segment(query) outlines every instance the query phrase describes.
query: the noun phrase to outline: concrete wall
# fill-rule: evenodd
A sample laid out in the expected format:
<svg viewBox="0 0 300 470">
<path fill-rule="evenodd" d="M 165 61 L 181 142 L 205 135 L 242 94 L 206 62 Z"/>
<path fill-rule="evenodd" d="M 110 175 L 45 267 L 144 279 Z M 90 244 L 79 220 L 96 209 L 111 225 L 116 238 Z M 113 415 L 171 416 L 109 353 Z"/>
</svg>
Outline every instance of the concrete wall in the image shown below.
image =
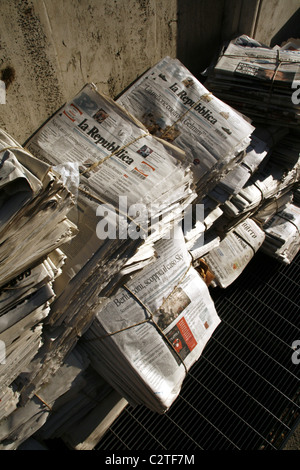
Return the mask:
<svg viewBox="0 0 300 470">
<path fill-rule="evenodd" d="M 81 89 L 84 84 L 91 81 L 95 83 L 100 91 L 114 97 L 118 94 L 142 73 L 166 55 L 177 57 L 197 76 L 206 67 L 224 39 L 229 39 L 237 34 L 246 33 L 266 42 L 288 35 L 284 28 L 292 18 L 296 19 L 300 4 L 299 0 L 0 0 L 0 77 L 7 85 L 6 104 L 0 104 L 0 125 L 22 144 L 54 111 Z"/>
<path fill-rule="evenodd" d="M 167 54 L 176 56 L 176 21 L 177 7 L 176 0 L 0 0 L 1 17 L 0 22 L 0 70 L 10 76 L 12 81 L 7 90 L 6 105 L 0 105 L 0 126 L 8 131 L 21 143 L 59 107 L 81 89 L 84 84 L 91 81 L 95 83 L 100 91 L 113 97 L 145 70 Z"/>
</svg>

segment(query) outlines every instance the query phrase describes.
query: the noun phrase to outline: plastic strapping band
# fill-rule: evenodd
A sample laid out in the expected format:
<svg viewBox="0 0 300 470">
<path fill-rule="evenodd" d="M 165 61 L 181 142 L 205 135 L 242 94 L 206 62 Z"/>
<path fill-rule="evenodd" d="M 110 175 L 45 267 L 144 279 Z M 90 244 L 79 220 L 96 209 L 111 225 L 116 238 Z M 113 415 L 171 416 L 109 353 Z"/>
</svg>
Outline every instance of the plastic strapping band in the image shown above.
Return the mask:
<svg viewBox="0 0 300 470">
<path fill-rule="evenodd" d="M 251 183 L 260 191 L 261 195 L 261 199 L 260 203 L 263 203 L 265 199 L 263 191 L 256 182 Z"/>
<path fill-rule="evenodd" d="M 164 333 L 163 331 L 154 319 L 153 313 L 151 311 L 131 290 L 125 285 L 124 284 L 124 288 L 136 299 L 138 303 L 140 303 L 145 310 L 149 313 L 150 318 L 147 319 L 147 321 L 152 321 L 155 327 L 159 333 L 162 337 L 167 343 L 170 346 L 171 350 L 175 352 L 180 361 L 183 365 L 185 369 L 185 370 L 187 374 L 187 369 L 183 359 L 181 357 L 177 350 L 174 348 L 172 344 Z M 173 291 L 177 288 L 175 287 Z"/>
<path fill-rule="evenodd" d="M 0 152 L 4 152 L 8 150 L 21 150 L 27 152 L 28 152 L 27 150 L 20 146 L 10 146 L 8 147 L 7 147 L 0 149 Z"/>
<path fill-rule="evenodd" d="M 33 395 L 40 400 L 51 412 L 52 410 L 51 406 L 46 403 L 39 395 L 35 394 Z"/>
<path fill-rule="evenodd" d="M 128 143 L 117 149 L 113 152 L 106 156 L 101 160 L 96 162 L 93 164 L 88 168 L 84 170 L 79 174 L 84 175 L 86 174 L 84 173 L 88 173 L 93 170 L 97 167 L 104 163 L 104 162 L 123 150 L 127 148 L 139 140 L 148 136 L 151 135 L 150 132 L 146 131 L 141 135 L 134 139 Z"/>
</svg>

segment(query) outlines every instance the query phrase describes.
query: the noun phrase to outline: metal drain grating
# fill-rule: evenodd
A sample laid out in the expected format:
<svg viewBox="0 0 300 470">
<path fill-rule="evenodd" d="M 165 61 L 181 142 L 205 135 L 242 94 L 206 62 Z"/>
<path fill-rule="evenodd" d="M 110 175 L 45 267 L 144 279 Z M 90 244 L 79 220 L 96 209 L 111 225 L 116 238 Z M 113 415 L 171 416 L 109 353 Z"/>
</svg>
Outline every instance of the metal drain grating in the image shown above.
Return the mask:
<svg viewBox="0 0 300 470">
<path fill-rule="evenodd" d="M 211 291 L 221 322 L 198 362 L 194 365 L 184 383 L 179 397 L 165 415 L 157 415 L 143 407 L 127 407 L 109 429 L 96 447 L 97 450 L 235 450 L 281 449 L 300 419 L 300 366 L 292 361 L 292 343 L 300 338 L 299 293 L 300 277 L 300 252 L 290 266 L 285 266 L 259 252 L 238 280 L 225 290 L 215 289 Z"/>
</svg>

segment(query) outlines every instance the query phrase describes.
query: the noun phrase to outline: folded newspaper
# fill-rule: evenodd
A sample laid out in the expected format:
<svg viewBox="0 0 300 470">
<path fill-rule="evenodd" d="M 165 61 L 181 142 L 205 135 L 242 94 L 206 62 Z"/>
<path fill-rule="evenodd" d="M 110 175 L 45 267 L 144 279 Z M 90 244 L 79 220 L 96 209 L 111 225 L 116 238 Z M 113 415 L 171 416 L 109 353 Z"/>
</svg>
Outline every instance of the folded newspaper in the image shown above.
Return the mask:
<svg viewBox="0 0 300 470">
<path fill-rule="evenodd" d="M 227 233 L 220 243 L 218 247 L 211 250 L 211 251 L 203 257 L 214 277 L 213 284 L 226 288 L 236 280 L 262 245 L 265 238 L 265 233 L 250 217 L 239 224 L 233 229 Z"/>
<path fill-rule="evenodd" d="M 75 204 L 74 197 L 65 186 L 58 173 L 49 166 L 33 156 L 4 131 L 0 130 L 0 162 L 1 167 L 0 192 L 0 272 L 1 286 L 35 263 L 41 260 L 49 253 L 72 239 L 77 233 L 77 229 L 67 216 Z"/>
<path fill-rule="evenodd" d="M 300 149 L 300 138 L 299 134 L 291 133 L 281 139 L 272 150 L 264 166 L 257 171 L 249 180 L 243 188 L 229 200 L 224 203 L 224 212 L 231 217 L 238 217 L 243 214 L 257 211 L 261 205 L 268 201 L 277 199 L 285 193 L 291 190 L 299 182 L 300 174 L 300 159 L 299 155 Z"/>
<path fill-rule="evenodd" d="M 52 252 L 48 256 L 41 264 L 29 267 L 22 273 L 1 288 L 0 295 L 0 343 L 5 345 L 5 361 L 1 362 L 0 375 L 0 394 L 4 387 L 11 385 L 18 376 L 27 369 L 29 364 L 38 352 L 43 342 L 43 321 L 49 315 L 50 309 L 50 305 L 55 296 L 53 285 L 55 278 L 59 275 L 61 263 L 64 259 L 61 252 Z"/>
<path fill-rule="evenodd" d="M 39 392 L 32 397 L 32 399 L 22 406 L 18 406 L 3 419 L 0 422 L 0 450 L 14 450 L 19 449 L 23 442 L 27 441 L 30 437 L 40 430 L 47 420 L 59 407 L 59 398 L 62 402 L 65 396 L 71 389 L 76 390 L 80 389 L 82 386 L 80 382 L 83 374 L 86 368 L 85 359 L 75 351 L 70 354 L 55 375 L 54 375 L 45 383 L 40 387 Z"/>
<path fill-rule="evenodd" d="M 39 352 L 44 340 L 44 323 L 50 312 L 50 306 L 56 296 L 52 285 L 61 273 L 66 257 L 61 248 L 63 244 L 72 240 L 77 235 L 77 227 L 68 217 L 76 202 L 74 196 L 67 187 L 60 172 L 35 157 L 4 131 L 0 130 L 0 308 L 0 429 L 0 441 L 10 441 L 10 425 L 15 426 L 15 413 L 22 414 L 21 401 L 22 382 L 21 378 Z M 34 430 L 30 424 L 26 438 Z M 14 445 L 19 445 L 18 440 Z"/>
<path fill-rule="evenodd" d="M 245 155 L 245 151 L 251 141 L 251 135 L 254 129 L 252 125 L 242 115 L 220 100 L 205 88 L 178 59 L 166 57 L 145 73 L 119 96 L 117 101 L 144 124 L 152 134 L 173 143 L 180 148 L 185 151 L 187 160 L 191 163 L 195 178 L 198 196 L 201 200 L 208 192 L 237 162 L 242 160 Z"/>
<path fill-rule="evenodd" d="M 266 237 L 262 247 L 262 251 L 272 257 L 277 259 L 285 264 L 290 264 L 300 249 L 300 207 L 288 202 L 283 209 L 275 213 L 273 217 L 268 220 L 263 226 L 263 231 L 264 229 Z"/>
<path fill-rule="evenodd" d="M 205 73 L 208 77 L 204 85 L 219 98 L 252 119 L 256 123 L 279 124 L 283 127 L 298 127 L 300 120 L 299 88 L 300 82 L 300 48 L 278 47 L 271 48 L 245 35 L 241 35 L 223 46 L 217 61 Z"/>
<path fill-rule="evenodd" d="M 114 388 L 132 404 L 143 404 L 155 412 L 163 413 L 170 407 L 178 395 L 187 372 L 199 357 L 212 334 L 220 322 L 206 284 L 191 264 L 191 257 L 186 248 L 182 230 L 176 228 L 173 236 L 168 240 L 161 240 L 156 243 L 157 259 L 137 273 L 112 296 L 103 308 L 99 310 L 93 323 L 84 336 L 82 345 L 88 353 L 92 365 Z"/>
</svg>

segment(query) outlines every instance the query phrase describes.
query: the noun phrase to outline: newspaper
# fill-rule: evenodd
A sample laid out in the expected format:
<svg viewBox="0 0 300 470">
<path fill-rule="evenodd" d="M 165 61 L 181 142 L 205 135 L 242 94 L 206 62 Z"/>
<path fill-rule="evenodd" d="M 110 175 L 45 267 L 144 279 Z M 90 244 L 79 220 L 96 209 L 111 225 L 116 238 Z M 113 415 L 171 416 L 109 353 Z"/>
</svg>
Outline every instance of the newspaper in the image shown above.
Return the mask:
<svg viewBox="0 0 300 470">
<path fill-rule="evenodd" d="M 19 375 L 26 370 L 28 365 L 39 350 L 43 341 L 43 323 L 50 312 L 50 305 L 55 296 L 52 285 L 55 278 L 59 275 L 65 257 L 60 249 L 50 255 L 40 264 L 29 267 L 23 272 L 6 284 L 1 287 L 0 292 L 0 343 L 5 345 L 5 360 L 1 362 L 0 371 L 0 391 L 7 386 L 10 386 Z"/>
<path fill-rule="evenodd" d="M 263 225 L 266 237 L 262 247 L 262 251 L 270 256 L 275 258 L 285 264 L 290 264 L 300 250 L 300 208 L 294 204 L 288 202 L 283 209 L 279 211 Z"/>
<path fill-rule="evenodd" d="M 17 407 L 18 402 L 19 398 L 19 394 L 11 387 L 4 387 L 2 391 L 1 392 L 1 398 L 0 417 L 0 421 L 9 416 Z"/>
<path fill-rule="evenodd" d="M 230 200 L 225 202 L 224 207 L 224 212 L 232 217 L 237 217 L 244 213 L 248 213 L 251 211 L 257 211 L 262 204 L 267 200 L 276 199 L 283 195 L 286 192 L 292 189 L 295 184 L 299 181 L 300 173 L 300 158 L 296 165 L 290 169 L 286 167 L 281 166 L 270 160 L 266 166 L 262 170 L 257 172 L 240 191 L 238 194 L 234 195 Z"/>
<path fill-rule="evenodd" d="M 282 210 L 288 203 L 292 203 L 294 200 L 294 194 L 292 190 L 291 190 L 282 194 L 281 196 L 267 200 L 263 203 L 255 213 L 253 217 L 258 223 L 261 226 L 265 225 L 274 215 Z"/>
<path fill-rule="evenodd" d="M 182 231 L 178 228 L 171 239 L 158 241 L 156 245 L 157 259 L 133 277 L 111 297 L 103 309 L 99 310 L 93 323 L 83 338 L 83 346 L 87 352 L 94 368 L 123 396 L 132 404 L 143 404 L 154 411 L 161 413 L 167 410 L 178 395 L 187 372 L 199 357 L 213 332 L 220 322 L 205 282 L 191 265 L 191 258 L 186 248 Z"/>
<path fill-rule="evenodd" d="M 55 412 L 50 414 L 48 419 L 34 436 L 41 442 L 49 442 L 48 439 L 62 439 L 69 448 L 76 450 L 93 450 L 100 440 L 103 435 L 127 404 L 126 400 L 119 395 L 89 364 L 83 368 L 79 376 L 74 380 L 69 390 L 56 400 L 53 405 Z M 79 351 L 82 358 L 86 357 L 80 347 L 76 346 L 72 354 L 79 355 Z"/>
<path fill-rule="evenodd" d="M 255 123 L 274 124 L 280 122 L 281 126 L 292 127 L 296 128 L 299 124 L 299 114 L 300 108 L 298 96 L 298 86 L 300 82 L 300 50 L 276 46 L 272 48 L 250 38 L 243 34 L 224 46 L 217 60 L 205 73 L 208 77 L 204 85 L 214 94 L 241 112 L 253 119 Z"/>
<path fill-rule="evenodd" d="M 162 138 L 173 143 L 185 151 L 187 160 L 191 163 L 197 185 L 197 194 L 202 198 L 207 192 L 209 187 L 213 187 L 223 174 L 225 170 L 231 168 L 237 160 L 241 158 L 250 141 L 250 136 L 254 129 L 252 125 L 242 116 L 207 90 L 189 71 L 179 60 L 166 57 L 145 73 L 125 91 L 121 95 L 117 101 L 142 122 L 152 134 Z"/>
<path fill-rule="evenodd" d="M 267 143 L 257 136 L 254 131 L 251 137 L 251 142 L 246 150 L 246 154 L 243 160 L 224 176 L 208 195 L 222 204 L 223 204 L 233 195 L 238 193 L 242 189 L 253 174 L 261 164 L 268 154 L 269 150 Z"/>
<path fill-rule="evenodd" d="M 21 375 L 25 372 L 41 349 L 44 339 L 44 324 L 50 312 L 50 305 L 56 296 L 52 285 L 61 273 L 66 257 L 65 253 L 61 250 L 61 246 L 76 236 L 78 227 L 68 218 L 70 212 L 75 206 L 75 198 L 65 185 L 60 173 L 46 163 L 39 160 L 4 131 L 0 130 L 0 288 L 0 345 L 5 349 L 1 349 L 0 376 L 0 399 L 4 407 L 2 415 L 9 419 L 14 409 L 21 404 L 22 386 Z M 3 394 L 7 394 L 4 400 Z"/>
<path fill-rule="evenodd" d="M 77 353 L 71 353 L 57 373 L 44 384 L 39 391 L 26 405 L 17 407 L 4 419 L 0 421 L 0 450 L 16 450 L 31 436 L 35 434 L 46 422 L 49 416 L 54 410 L 54 405 L 57 400 L 70 390 L 75 381 L 79 379 L 82 372 L 86 367 L 83 359 Z"/>
<path fill-rule="evenodd" d="M 171 145 L 150 136 L 145 127 L 109 98 L 99 94 L 93 84 L 88 84 L 69 102 L 60 110 L 27 142 L 26 147 L 39 158 L 55 165 L 70 162 L 78 163 L 80 170 L 80 185 L 79 183 L 77 222 L 79 229 L 79 234 L 74 243 L 66 246 L 67 261 L 64 275 L 67 282 L 74 277 L 99 248 L 107 244 L 107 240 L 101 240 L 97 233 L 97 225 L 100 219 L 95 216 L 99 204 L 106 204 L 107 211 L 111 208 L 112 220 L 116 215 L 122 219 L 117 225 L 126 228 L 127 214 L 126 209 L 138 204 L 145 205 L 147 212 L 146 221 L 142 227 L 145 233 L 143 239 L 148 237 L 147 223 L 163 214 L 169 214 L 169 222 L 178 217 L 182 217 L 181 211 L 194 199 L 192 174 L 184 160 L 183 152 Z M 152 224 L 151 241 L 163 235 L 162 227 L 156 230 L 156 225 Z M 140 221 L 133 211 L 130 219 L 138 225 Z M 125 198 L 125 209 L 120 208 L 120 197 Z M 166 219 L 164 229 L 166 233 L 171 227 Z"/>
<path fill-rule="evenodd" d="M 87 84 L 80 92 L 53 115 L 26 143 L 26 148 L 39 159 L 56 167 L 69 165 L 78 166 L 80 176 L 77 191 L 77 210 L 71 213 L 70 218 L 78 228 L 78 233 L 71 243 L 64 244 L 63 250 L 67 257 L 61 274 L 54 283 L 55 299 L 51 306 L 51 312 L 47 320 L 48 336 L 30 368 L 28 375 L 31 386 L 23 390 L 23 399 L 30 399 L 34 388 L 38 389 L 60 365 L 70 350 L 74 348 L 80 336 L 88 329 L 103 298 L 108 297 L 122 277 L 153 261 L 155 254 L 153 248 L 155 241 L 168 234 L 173 225 L 182 219 L 184 210 L 195 198 L 193 175 L 184 157 L 184 152 L 173 145 L 152 136 L 140 122 L 112 100 L 98 92 L 93 84 Z"/>
<path fill-rule="evenodd" d="M 2 261 L 0 268 L 1 285 L 5 284 L 28 267 L 39 261 L 64 243 L 68 242 L 76 235 L 77 231 L 76 225 L 68 219 L 68 215 L 75 203 L 73 196 L 63 184 L 58 173 L 54 172 L 47 164 L 41 162 L 24 149 L 8 134 L 1 130 L 0 135 L 1 181 L 0 186 L 0 257 Z"/>
<path fill-rule="evenodd" d="M 265 238 L 264 232 L 251 218 L 247 218 L 226 234 L 224 238 L 220 242 L 218 247 L 211 250 L 208 254 L 204 256 L 204 260 L 215 277 L 213 283 L 223 288 L 227 287 L 234 282 L 243 271 L 263 243 Z"/>
</svg>

